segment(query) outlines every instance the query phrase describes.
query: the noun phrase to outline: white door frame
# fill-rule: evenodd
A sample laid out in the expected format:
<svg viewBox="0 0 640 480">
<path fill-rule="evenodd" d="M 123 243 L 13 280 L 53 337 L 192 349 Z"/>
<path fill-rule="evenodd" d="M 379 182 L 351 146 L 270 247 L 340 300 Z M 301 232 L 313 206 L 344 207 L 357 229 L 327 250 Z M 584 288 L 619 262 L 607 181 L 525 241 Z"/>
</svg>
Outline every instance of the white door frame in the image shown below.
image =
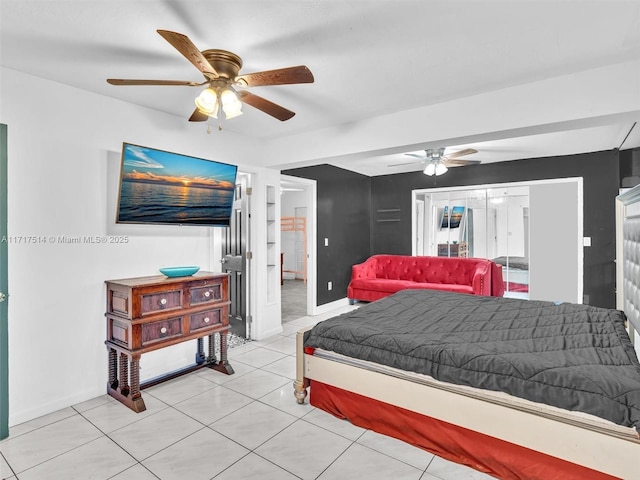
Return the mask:
<svg viewBox="0 0 640 480">
<path fill-rule="evenodd" d="M 316 240 L 317 234 L 317 181 L 288 175 L 281 175 L 281 178 L 289 184 L 293 183 L 303 189 L 306 194 L 307 204 L 307 306 L 307 315 L 313 316 L 318 314 L 316 282 L 317 272 L 317 244 Z"/>
</svg>

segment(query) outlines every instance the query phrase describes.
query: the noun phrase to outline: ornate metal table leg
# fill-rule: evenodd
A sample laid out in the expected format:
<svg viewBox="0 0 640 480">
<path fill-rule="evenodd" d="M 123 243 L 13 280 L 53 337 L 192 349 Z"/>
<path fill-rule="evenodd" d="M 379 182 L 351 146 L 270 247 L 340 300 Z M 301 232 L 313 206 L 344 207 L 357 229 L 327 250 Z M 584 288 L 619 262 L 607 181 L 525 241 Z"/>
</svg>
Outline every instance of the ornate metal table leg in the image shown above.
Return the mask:
<svg viewBox="0 0 640 480">
<path fill-rule="evenodd" d="M 108 348 L 108 386 L 113 389 L 118 389 L 118 378 L 117 351 L 112 348 Z"/>
<path fill-rule="evenodd" d="M 140 392 L 139 365 L 140 355 L 134 355 L 130 357 L 127 353 L 121 352 L 114 348 L 108 348 L 109 364 L 109 381 L 107 387 L 107 393 L 136 412 L 140 412 L 146 410 L 145 404 Z"/>
<path fill-rule="evenodd" d="M 215 350 L 215 334 L 212 334 L 208 335 L 208 352 L 207 363 L 212 364 L 210 365 L 215 365 L 217 361 Z"/>
<path fill-rule="evenodd" d="M 220 354 L 221 360 L 216 365 L 211 367 L 216 370 L 230 375 L 234 373 L 233 369 L 229 363 L 227 357 L 227 347 L 228 349 L 227 340 L 227 332 L 219 332 L 220 344 Z"/>
<path fill-rule="evenodd" d="M 128 359 L 126 353 L 120 353 L 120 363 L 119 368 L 120 366 L 119 383 L 119 390 L 122 395 L 126 397 L 128 396 L 130 391 L 129 386 L 128 380 L 129 376 L 128 367 Z"/>
<path fill-rule="evenodd" d="M 199 365 L 203 364 L 206 360 L 204 353 L 203 339 L 202 337 L 197 339 L 197 351 L 195 357 L 195 363 Z"/>
<path fill-rule="evenodd" d="M 146 407 L 141 395 L 140 388 L 140 378 L 139 374 L 140 366 L 139 367 L 140 355 L 135 355 L 131 357 L 130 368 L 130 373 L 131 377 L 130 388 L 130 396 L 132 403 L 132 409 L 137 412 L 140 412 L 146 410 Z"/>
</svg>

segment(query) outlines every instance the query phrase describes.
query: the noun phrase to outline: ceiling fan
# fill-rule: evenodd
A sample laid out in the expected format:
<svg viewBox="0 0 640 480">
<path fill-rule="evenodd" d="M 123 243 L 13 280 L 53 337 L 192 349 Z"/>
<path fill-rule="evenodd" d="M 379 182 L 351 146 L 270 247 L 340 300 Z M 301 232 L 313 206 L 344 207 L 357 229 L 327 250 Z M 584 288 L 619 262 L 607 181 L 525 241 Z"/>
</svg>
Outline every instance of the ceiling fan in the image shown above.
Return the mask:
<svg viewBox="0 0 640 480">
<path fill-rule="evenodd" d="M 242 114 L 241 108 L 243 103 L 251 106 L 281 121 L 285 121 L 293 117 L 295 113 L 264 98 L 243 89 L 247 87 L 308 83 L 314 83 L 313 73 L 304 65 L 246 74 L 239 74 L 242 64 L 241 58 L 232 52 L 218 49 L 199 50 L 185 34 L 164 30 L 156 31 L 198 69 L 206 79 L 202 82 L 167 80 L 106 79 L 109 84 L 118 86 L 137 85 L 184 86 L 207 86 L 195 100 L 196 108 L 188 120 L 192 122 L 207 121 L 210 117 L 217 118 L 223 111 L 226 120 Z"/>
<path fill-rule="evenodd" d="M 460 159 L 460 157 L 477 153 L 478 151 L 472 148 L 468 148 L 455 152 L 449 154 L 445 154 L 445 148 L 437 148 L 435 149 L 426 149 L 424 155 L 408 153 L 406 155 L 419 158 L 426 163 L 423 173 L 430 176 L 434 175 L 441 175 L 447 172 L 448 167 L 476 164 L 482 163 L 478 160 L 468 160 Z M 407 165 L 407 163 L 402 164 L 397 164 L 389 166 Z"/>
</svg>

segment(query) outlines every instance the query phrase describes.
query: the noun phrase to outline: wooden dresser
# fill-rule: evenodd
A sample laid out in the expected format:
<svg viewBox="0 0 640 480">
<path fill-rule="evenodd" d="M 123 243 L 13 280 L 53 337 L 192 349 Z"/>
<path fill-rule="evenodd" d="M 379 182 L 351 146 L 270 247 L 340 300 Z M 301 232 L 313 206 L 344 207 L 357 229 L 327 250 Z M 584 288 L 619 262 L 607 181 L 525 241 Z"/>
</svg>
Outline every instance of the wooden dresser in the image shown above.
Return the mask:
<svg viewBox="0 0 640 480">
<path fill-rule="evenodd" d="M 192 276 L 171 278 L 162 275 L 106 281 L 106 344 L 108 352 L 108 378 L 107 393 L 137 412 L 144 411 L 146 407 L 141 395 L 141 389 L 203 367 L 208 367 L 230 375 L 234 372 L 227 359 L 227 332 L 229 328 L 228 312 L 229 308 L 229 275 L 225 273 L 199 272 Z M 197 338 L 195 364 L 153 379 L 141 384 L 139 379 L 140 357 L 144 353 Z M 215 335 L 219 335 L 220 360 L 216 359 Z M 204 336 L 208 337 L 208 356 L 204 351 Z"/>
<path fill-rule="evenodd" d="M 459 257 L 468 257 L 469 255 L 466 241 L 454 244 L 438 244 L 438 256 Z"/>
</svg>

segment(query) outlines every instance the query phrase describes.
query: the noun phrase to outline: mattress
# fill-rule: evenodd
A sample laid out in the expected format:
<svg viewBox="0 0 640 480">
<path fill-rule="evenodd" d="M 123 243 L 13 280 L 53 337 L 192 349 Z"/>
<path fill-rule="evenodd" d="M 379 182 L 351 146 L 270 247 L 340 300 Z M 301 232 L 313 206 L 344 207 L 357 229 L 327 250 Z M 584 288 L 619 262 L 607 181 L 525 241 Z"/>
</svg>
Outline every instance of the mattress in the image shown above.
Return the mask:
<svg viewBox="0 0 640 480">
<path fill-rule="evenodd" d="M 503 266 L 515 269 L 524 270 L 529 270 L 529 265 L 528 258 L 524 257 L 508 256 L 510 257 L 504 256 L 492 259 L 493 262 Z"/>
<path fill-rule="evenodd" d="M 567 410 L 588 413 L 622 426 L 638 428 L 640 424 L 640 366 L 624 326 L 623 312 L 584 305 L 475 296 L 428 290 L 405 290 L 347 313 L 319 323 L 305 334 L 304 343 L 306 347 L 318 348 L 410 372 L 420 373 L 444 382 L 500 392 Z"/>
</svg>

